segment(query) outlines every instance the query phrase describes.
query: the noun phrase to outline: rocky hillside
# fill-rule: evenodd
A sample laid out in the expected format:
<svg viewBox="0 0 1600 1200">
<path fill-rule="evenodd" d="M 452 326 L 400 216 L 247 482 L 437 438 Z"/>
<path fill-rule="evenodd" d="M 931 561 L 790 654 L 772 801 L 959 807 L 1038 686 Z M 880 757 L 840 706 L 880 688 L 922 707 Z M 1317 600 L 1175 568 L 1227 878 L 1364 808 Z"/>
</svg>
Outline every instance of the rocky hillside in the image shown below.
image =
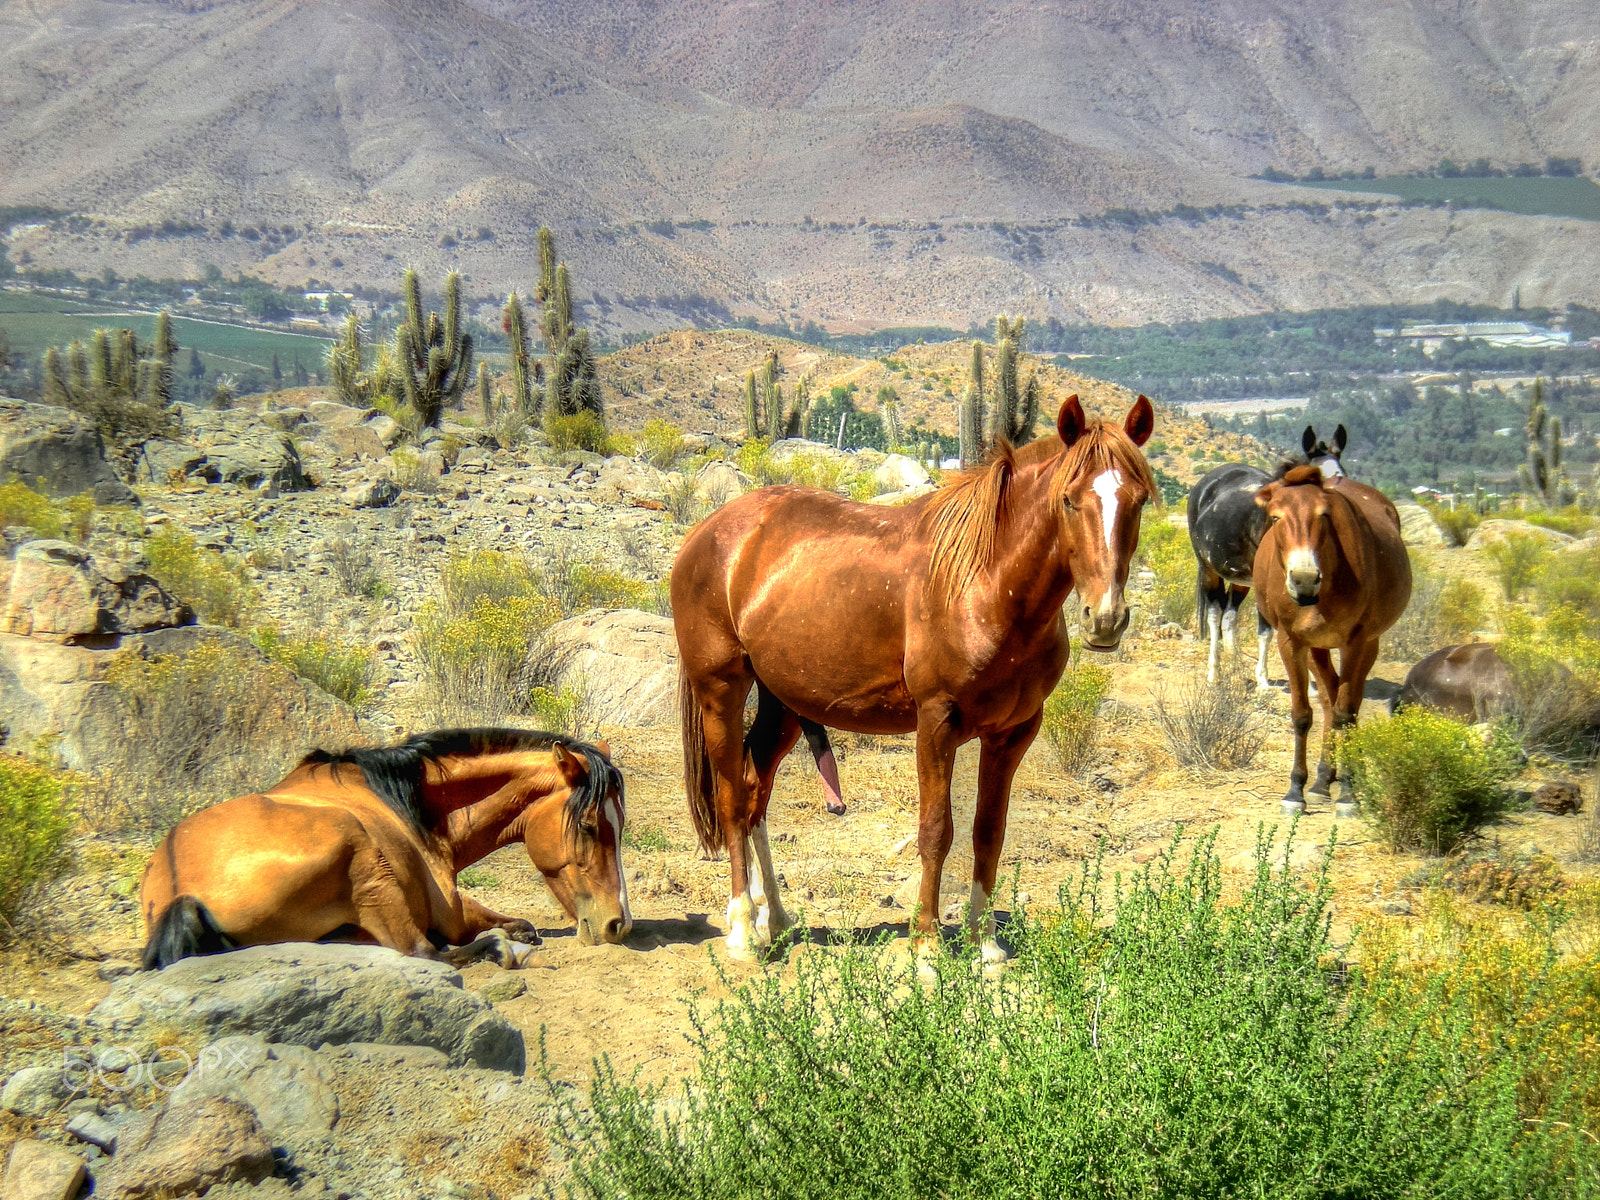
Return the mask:
<svg viewBox="0 0 1600 1200">
<path fill-rule="evenodd" d="M 485 295 L 529 284 L 536 225 L 555 227 L 605 330 L 661 329 L 694 297 L 738 313 L 813 319 L 838 329 L 934 322 L 962 327 L 1002 306 L 1062 318 L 1121 322 L 1390 299 L 1524 300 L 1595 300 L 1595 242 L 1582 221 L 1389 209 L 1377 221 L 1355 214 L 1315 216 L 1277 206 L 1329 198 L 1248 180 L 1265 167 L 1415 171 L 1448 157 L 1508 163 L 1587 154 L 1594 124 L 1596 9 L 1577 0 L 1499 1 L 1460 11 L 1358 0 L 1306 9 L 1248 0 L 1205 11 L 1173 0 L 1143 5 L 874 6 L 518 3 L 506 0 L 321 5 L 294 0 L 182 5 L 10 0 L 0 7 L 0 204 L 51 204 L 87 219 L 14 237 L 13 258 L 83 271 L 198 277 L 208 264 L 298 285 L 310 276 L 393 287 L 397 259 L 435 273 L 458 266 Z M 1168 210 L 1177 206 L 1243 205 L 1226 217 L 1176 219 L 1141 228 L 1093 219 L 1118 210 Z"/>
</svg>

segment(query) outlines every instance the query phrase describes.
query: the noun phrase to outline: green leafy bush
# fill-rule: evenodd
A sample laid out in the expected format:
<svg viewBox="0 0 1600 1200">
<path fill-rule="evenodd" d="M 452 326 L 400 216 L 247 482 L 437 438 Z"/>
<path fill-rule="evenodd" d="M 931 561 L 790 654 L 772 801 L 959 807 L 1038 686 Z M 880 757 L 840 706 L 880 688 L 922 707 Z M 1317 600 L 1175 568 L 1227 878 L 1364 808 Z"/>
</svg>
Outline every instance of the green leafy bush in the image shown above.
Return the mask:
<svg viewBox="0 0 1600 1200">
<path fill-rule="evenodd" d="M 1503 540 L 1490 544 L 1486 552 L 1494 566 L 1495 573 L 1507 601 L 1515 601 L 1539 573 L 1550 552 L 1541 539 L 1531 534 L 1511 532 Z"/>
<path fill-rule="evenodd" d="M 574 450 L 582 450 L 605 455 L 611 453 L 611 443 L 604 423 L 593 413 L 586 409 L 569 416 L 562 416 L 551 412 L 546 415 L 544 427 L 552 449 L 558 453 Z"/>
<path fill-rule="evenodd" d="M 10 940 L 18 917 L 40 888 L 60 875 L 68 862 L 67 839 L 73 825 L 72 782 L 68 777 L 20 757 L 0 754 L 0 945 Z"/>
<path fill-rule="evenodd" d="M 1500 617 L 1504 635 L 1496 650 L 1510 672 L 1513 694 L 1510 717 L 1526 751 L 1559 760 L 1584 763 L 1595 756 L 1600 740 L 1600 639 L 1592 619 L 1577 609 L 1563 603 L 1541 618 L 1519 607 L 1506 606 Z"/>
<path fill-rule="evenodd" d="M 587 697 L 583 689 L 565 686 L 557 687 L 540 685 L 531 688 L 528 697 L 528 712 L 542 730 L 578 736 L 584 735 L 585 713 Z"/>
<path fill-rule="evenodd" d="M 1451 546 L 1463 546 L 1482 520 L 1481 515 L 1471 508 L 1463 504 L 1452 509 L 1443 505 L 1434 505 L 1427 507 L 1430 515 Z"/>
<path fill-rule="evenodd" d="M 259 597 L 243 565 L 230 562 L 218 553 L 200 547 L 193 537 L 169 524 L 145 541 L 145 553 L 151 565 L 151 574 L 172 594 L 193 608 L 203 622 L 243 629 L 258 606 Z"/>
<path fill-rule="evenodd" d="M 15 526 L 28 527 L 40 539 L 57 539 L 62 537 L 66 527 L 66 517 L 49 498 L 31 489 L 18 480 L 0 486 L 0 528 Z"/>
<path fill-rule="evenodd" d="M 331 637 L 287 636 L 272 627 L 263 626 L 254 631 L 254 641 L 267 656 L 346 704 L 359 713 L 370 708 L 374 700 L 371 685 L 376 665 L 372 649 Z"/>
<path fill-rule="evenodd" d="M 1093 741 L 1098 722 L 1098 710 L 1110 687 L 1111 673 L 1106 667 L 1081 660 L 1068 668 L 1044 705 L 1041 730 L 1056 752 L 1064 772 L 1075 775 L 1087 766 L 1093 754 Z"/>
<path fill-rule="evenodd" d="M 646 459 L 650 464 L 663 471 L 669 471 L 686 452 L 683 430 L 659 417 L 648 422 L 641 432 L 639 440 Z"/>
<path fill-rule="evenodd" d="M 1152 572 L 1155 577 L 1149 588 L 1148 612 L 1158 624 L 1171 623 L 1186 627 L 1196 617 L 1196 562 L 1187 532 L 1170 523 L 1161 512 L 1148 510 L 1141 529 L 1136 565 Z"/>
<path fill-rule="evenodd" d="M 1534 583 L 1538 609 L 1547 614 L 1563 606 L 1567 606 L 1583 615 L 1593 630 L 1600 630 L 1600 547 L 1578 551 L 1568 550 L 1548 555 L 1543 562 Z"/>
<path fill-rule="evenodd" d="M 597 1200 L 782 1196 L 789 1200 L 920 1197 L 1174 1198 L 1501 1197 L 1592 1195 L 1600 1180 L 1600 1157 L 1581 1103 L 1598 1076 L 1590 1057 L 1573 1046 L 1600 1026 L 1588 1008 L 1575 1028 L 1553 952 L 1517 982 L 1516 1005 L 1480 1009 L 1482 960 L 1442 961 L 1422 982 L 1379 959 L 1369 970 L 1348 972 L 1330 947 L 1327 866 L 1308 889 L 1264 860 L 1236 903 L 1223 904 L 1222 867 L 1209 838 L 1182 865 L 1171 850 L 1123 886 L 1089 869 L 1044 913 L 1012 916 L 1017 966 L 996 981 L 973 971 L 965 953 L 938 957 L 926 985 L 898 946 L 802 947 L 786 969 L 754 977 L 711 1013 L 693 1012 L 695 1074 L 680 1083 L 653 1086 L 620 1076 L 602 1058 L 586 1098 L 551 1083 L 572 1195 Z M 1527 1086 L 1559 1068 L 1556 1087 Z"/>
<path fill-rule="evenodd" d="M 1504 816 L 1514 805 L 1506 784 L 1519 770 L 1518 748 L 1508 729 L 1496 725 L 1486 740 L 1474 729 L 1423 707 L 1406 708 L 1387 721 L 1367 721 L 1345 736 L 1342 757 L 1363 812 L 1380 831 L 1392 849 L 1440 854 L 1450 850 L 1479 828 Z"/>
<path fill-rule="evenodd" d="M 1596 517 L 1573 504 L 1561 510 L 1550 512 L 1529 509 L 1522 516 L 1529 524 L 1551 529 L 1576 538 L 1584 537 L 1596 528 Z"/>
</svg>

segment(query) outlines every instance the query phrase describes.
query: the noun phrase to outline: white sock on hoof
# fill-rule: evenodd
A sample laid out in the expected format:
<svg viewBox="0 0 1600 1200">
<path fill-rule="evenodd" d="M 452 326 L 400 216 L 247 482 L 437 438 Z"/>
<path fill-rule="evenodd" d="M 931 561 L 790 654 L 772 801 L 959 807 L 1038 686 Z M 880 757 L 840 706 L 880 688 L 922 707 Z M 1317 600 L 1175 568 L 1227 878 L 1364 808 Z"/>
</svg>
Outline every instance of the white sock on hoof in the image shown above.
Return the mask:
<svg viewBox="0 0 1600 1200">
<path fill-rule="evenodd" d="M 747 894 L 731 898 L 727 912 L 727 923 L 728 929 L 726 941 L 728 955 L 733 958 L 750 960 L 756 956 L 756 935 L 754 927 L 754 909 L 750 896 Z"/>
<path fill-rule="evenodd" d="M 772 861 L 766 821 L 763 820 L 751 828 L 751 840 L 758 869 L 751 879 L 751 893 L 757 909 L 756 922 L 756 935 L 763 945 L 770 945 L 773 939 L 780 937 L 791 927 L 791 921 L 781 902 L 776 872 Z"/>
</svg>

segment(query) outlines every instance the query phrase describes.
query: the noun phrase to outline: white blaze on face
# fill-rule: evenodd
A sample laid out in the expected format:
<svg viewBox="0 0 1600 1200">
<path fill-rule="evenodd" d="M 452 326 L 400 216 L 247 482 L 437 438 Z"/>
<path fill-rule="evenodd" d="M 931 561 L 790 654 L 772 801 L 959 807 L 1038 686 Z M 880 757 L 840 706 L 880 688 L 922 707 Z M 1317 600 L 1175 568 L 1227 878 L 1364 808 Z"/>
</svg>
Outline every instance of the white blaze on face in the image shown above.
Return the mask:
<svg viewBox="0 0 1600 1200">
<path fill-rule="evenodd" d="M 1315 551 L 1307 547 L 1297 547 L 1289 551 L 1285 561 L 1286 570 L 1290 577 L 1297 573 L 1308 573 L 1320 575 L 1320 570 Z"/>
<path fill-rule="evenodd" d="M 1337 477 L 1343 476 L 1343 471 L 1337 459 L 1328 456 L 1319 465 L 1319 469 L 1324 481 Z"/>
<path fill-rule="evenodd" d="M 603 802 L 605 806 L 605 814 L 615 832 L 616 840 L 616 865 L 619 887 L 619 898 L 623 921 L 628 925 L 632 924 L 632 918 L 628 900 L 626 874 L 622 859 L 622 835 L 625 817 L 621 803 L 616 797 L 610 796 Z"/>
<path fill-rule="evenodd" d="M 1114 531 L 1119 502 L 1118 491 L 1124 479 L 1120 472 L 1113 467 L 1099 475 L 1092 484 L 1092 490 L 1100 497 L 1105 540 L 1108 550 L 1115 552 Z"/>
</svg>

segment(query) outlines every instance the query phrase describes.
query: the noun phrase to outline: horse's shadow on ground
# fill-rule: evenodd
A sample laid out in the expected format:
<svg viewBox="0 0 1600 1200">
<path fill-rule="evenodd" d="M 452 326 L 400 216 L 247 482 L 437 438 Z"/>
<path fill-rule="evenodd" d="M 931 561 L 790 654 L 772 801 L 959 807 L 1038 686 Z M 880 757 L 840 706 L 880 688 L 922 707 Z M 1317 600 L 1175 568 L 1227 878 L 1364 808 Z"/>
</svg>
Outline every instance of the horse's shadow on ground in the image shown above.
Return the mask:
<svg viewBox="0 0 1600 1200">
<path fill-rule="evenodd" d="M 621 943 L 626 948 L 645 952 L 672 945 L 697 946 L 725 936 L 724 931 L 710 923 L 709 914 L 690 913 L 680 918 L 636 918 L 631 934 Z M 908 920 L 882 921 L 871 925 L 842 927 L 809 924 L 791 934 L 786 945 L 812 944 L 822 946 L 837 946 L 852 943 L 872 944 L 885 940 L 906 939 L 911 935 Z M 995 913 L 998 943 L 1010 954 L 1014 948 L 1005 933 L 1011 913 L 998 909 Z M 958 923 L 941 925 L 941 936 L 948 947 L 957 947 L 965 935 L 963 927 Z M 575 937 L 575 927 L 566 927 L 538 930 L 546 944 Z"/>
</svg>

